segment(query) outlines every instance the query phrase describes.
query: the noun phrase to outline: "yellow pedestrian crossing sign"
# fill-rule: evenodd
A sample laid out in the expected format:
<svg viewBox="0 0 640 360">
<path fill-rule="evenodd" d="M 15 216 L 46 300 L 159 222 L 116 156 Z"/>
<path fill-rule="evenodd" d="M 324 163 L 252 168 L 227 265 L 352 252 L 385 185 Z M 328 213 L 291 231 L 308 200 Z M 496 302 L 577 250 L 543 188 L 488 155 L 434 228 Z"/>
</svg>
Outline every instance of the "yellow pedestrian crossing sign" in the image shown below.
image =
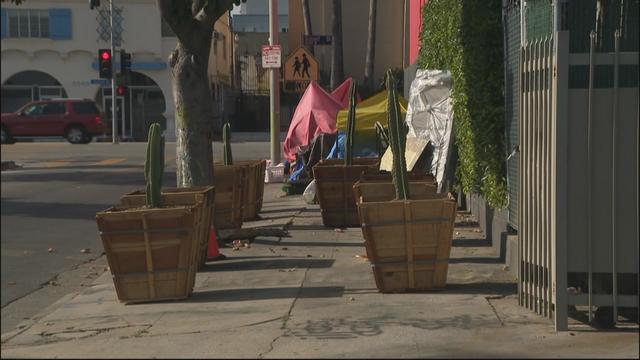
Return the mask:
<svg viewBox="0 0 640 360">
<path fill-rule="evenodd" d="M 318 62 L 305 47 L 300 47 L 291 53 L 286 60 L 284 67 L 284 91 L 289 92 L 303 92 L 310 81 L 318 81 L 319 75 Z"/>
</svg>

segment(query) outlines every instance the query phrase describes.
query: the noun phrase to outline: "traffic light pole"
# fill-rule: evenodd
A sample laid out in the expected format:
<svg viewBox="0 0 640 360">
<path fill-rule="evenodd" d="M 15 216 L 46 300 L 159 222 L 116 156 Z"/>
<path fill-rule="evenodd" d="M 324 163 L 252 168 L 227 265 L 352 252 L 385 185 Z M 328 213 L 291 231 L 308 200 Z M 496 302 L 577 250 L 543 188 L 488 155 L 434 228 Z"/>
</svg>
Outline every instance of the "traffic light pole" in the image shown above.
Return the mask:
<svg viewBox="0 0 640 360">
<path fill-rule="evenodd" d="M 116 89 L 116 81 L 115 77 L 116 73 L 115 58 L 114 30 L 114 0 L 110 0 L 110 30 L 111 52 L 111 56 L 112 74 L 111 81 L 112 115 L 112 144 L 118 144 L 117 128 L 118 129 L 116 109 L 117 98 Z"/>
</svg>

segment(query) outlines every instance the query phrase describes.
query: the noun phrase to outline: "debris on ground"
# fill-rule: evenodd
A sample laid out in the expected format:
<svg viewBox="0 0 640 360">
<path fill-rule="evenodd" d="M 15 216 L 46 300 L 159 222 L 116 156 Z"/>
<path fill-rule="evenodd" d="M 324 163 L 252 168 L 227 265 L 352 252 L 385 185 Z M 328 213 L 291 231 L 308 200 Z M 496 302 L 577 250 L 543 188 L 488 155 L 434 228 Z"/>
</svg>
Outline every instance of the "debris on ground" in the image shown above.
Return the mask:
<svg viewBox="0 0 640 360">
<path fill-rule="evenodd" d="M 91 251 L 91 249 L 89 248 L 84 248 L 79 251 L 82 253 L 90 253 Z"/>
<path fill-rule="evenodd" d="M 49 247 L 48 250 L 49 253 L 52 253 L 56 251 L 56 249 L 52 247 Z"/>
<path fill-rule="evenodd" d="M 286 247 L 282 247 L 281 250 L 288 250 L 288 248 Z"/>
<path fill-rule="evenodd" d="M 279 272 L 292 272 L 296 270 L 296 267 L 292 268 L 286 269 L 279 269 Z"/>
<path fill-rule="evenodd" d="M 335 228 L 334 231 L 340 233 L 344 233 L 344 229 L 339 228 Z"/>
<path fill-rule="evenodd" d="M 307 254 L 306 257 L 309 258 L 313 256 L 311 254 Z"/>
<path fill-rule="evenodd" d="M 502 268 L 503 271 L 508 271 L 509 270 L 509 266 L 508 265 L 504 265 Z"/>
<path fill-rule="evenodd" d="M 51 282 L 50 280 L 48 284 L 52 286 L 59 286 L 59 284 L 55 281 L 52 280 Z"/>
<path fill-rule="evenodd" d="M 356 300 L 355 299 L 353 296 L 351 296 L 348 298 L 347 299 L 348 302 L 352 302 Z"/>
</svg>

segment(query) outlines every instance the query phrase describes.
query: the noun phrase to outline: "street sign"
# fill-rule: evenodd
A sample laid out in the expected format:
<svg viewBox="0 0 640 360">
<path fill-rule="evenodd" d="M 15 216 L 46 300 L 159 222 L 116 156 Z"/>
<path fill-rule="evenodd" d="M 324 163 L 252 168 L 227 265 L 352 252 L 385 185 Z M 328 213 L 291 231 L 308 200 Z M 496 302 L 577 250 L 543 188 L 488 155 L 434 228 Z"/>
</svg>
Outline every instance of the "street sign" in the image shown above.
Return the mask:
<svg viewBox="0 0 640 360">
<path fill-rule="evenodd" d="M 262 45 L 262 68 L 281 68 L 281 45 Z"/>
<path fill-rule="evenodd" d="M 91 79 L 90 82 L 90 84 L 95 84 L 106 87 L 107 85 L 108 87 L 109 81 L 106 79 Z"/>
<path fill-rule="evenodd" d="M 331 45 L 332 43 L 332 36 L 330 35 L 303 35 L 303 43 L 305 46 L 324 45 Z"/>
<path fill-rule="evenodd" d="M 318 81 L 319 75 L 319 69 L 317 60 L 312 56 L 308 50 L 303 47 L 300 47 L 291 53 L 288 57 L 285 63 L 284 74 L 284 84 L 283 91 L 297 93 L 303 92 L 310 81 Z"/>
</svg>

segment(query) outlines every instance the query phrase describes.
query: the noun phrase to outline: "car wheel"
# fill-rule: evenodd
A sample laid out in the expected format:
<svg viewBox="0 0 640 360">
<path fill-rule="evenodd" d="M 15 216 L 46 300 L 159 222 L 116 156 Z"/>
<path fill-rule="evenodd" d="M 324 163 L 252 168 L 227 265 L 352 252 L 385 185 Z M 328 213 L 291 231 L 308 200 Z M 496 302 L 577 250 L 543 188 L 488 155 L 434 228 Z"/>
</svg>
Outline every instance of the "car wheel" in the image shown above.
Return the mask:
<svg viewBox="0 0 640 360">
<path fill-rule="evenodd" d="M 82 127 L 78 126 L 73 126 L 69 128 L 68 128 L 65 136 L 68 141 L 72 144 L 81 144 L 85 142 L 85 137 L 86 139 L 87 135 L 85 131 Z"/>
<path fill-rule="evenodd" d="M 3 127 L 0 127 L 0 143 L 5 144 L 12 144 L 15 142 L 8 130 L 7 130 L 5 126 L 1 126 Z"/>
</svg>

